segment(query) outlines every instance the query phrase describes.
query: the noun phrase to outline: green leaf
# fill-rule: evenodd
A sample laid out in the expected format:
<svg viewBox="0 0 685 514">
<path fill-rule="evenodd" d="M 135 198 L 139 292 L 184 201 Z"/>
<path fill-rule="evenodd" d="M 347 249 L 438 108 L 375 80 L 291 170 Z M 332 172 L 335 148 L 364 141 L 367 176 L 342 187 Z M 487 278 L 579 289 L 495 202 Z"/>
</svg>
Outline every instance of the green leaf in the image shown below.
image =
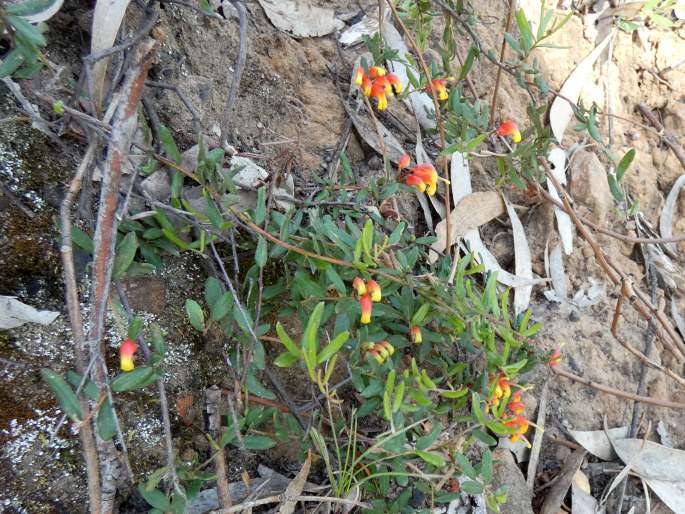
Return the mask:
<svg viewBox="0 0 685 514">
<path fill-rule="evenodd" d="M 217 321 L 224 318 L 228 314 L 231 309 L 233 305 L 233 301 L 231 293 L 227 291 L 220 296 L 211 306 L 210 320 Z"/>
<path fill-rule="evenodd" d="M 258 236 L 258 242 L 255 254 L 255 261 L 257 265 L 261 268 L 265 266 L 267 259 L 267 242 L 262 236 Z"/>
<path fill-rule="evenodd" d="M 204 297 L 206 302 L 210 307 L 214 305 L 218 299 L 223 295 L 223 289 L 220 281 L 213 277 L 209 277 L 205 282 L 204 293 Z"/>
<path fill-rule="evenodd" d="M 84 384 L 81 389 L 85 395 L 89 398 L 94 401 L 98 401 L 100 394 L 98 387 L 89 378 Z M 83 376 L 75 371 L 69 370 L 66 374 L 66 379 L 69 384 L 74 388 L 74 391 L 77 391 L 82 382 Z"/>
<path fill-rule="evenodd" d="M 204 315 L 203 311 L 201 307 L 196 301 L 191 299 L 187 299 L 185 303 L 186 311 L 191 324 L 195 329 L 201 332 L 205 331 Z"/>
<path fill-rule="evenodd" d="M 345 296 L 347 295 L 346 287 L 343 281 L 335 269 L 332 265 L 328 265 L 325 269 L 326 276 L 340 294 L 340 295 Z"/>
<path fill-rule="evenodd" d="M 299 360 L 299 356 L 293 354 L 289 352 L 283 352 L 274 360 L 274 364 L 279 367 L 290 367 Z"/>
<path fill-rule="evenodd" d="M 239 327 L 244 333 L 249 335 L 251 331 L 254 324 L 249 312 L 246 307 L 241 307 L 239 304 L 235 303 L 233 307 L 233 315 L 234 319 Z"/>
<path fill-rule="evenodd" d="M 371 258 L 371 251 L 373 247 L 373 223 L 371 219 L 367 219 L 362 232 L 362 237 L 361 239 L 362 243 L 362 247 L 365 253 Z"/>
<path fill-rule="evenodd" d="M 138 336 L 142 327 L 142 319 L 136 316 L 130 321 L 127 333 L 127 337 L 133 340 L 137 339 Z"/>
<path fill-rule="evenodd" d="M 476 428 L 473 432 L 474 437 L 483 443 L 489 446 L 493 446 L 497 444 L 497 440 L 482 430 Z"/>
<path fill-rule="evenodd" d="M 484 488 L 482 484 L 478 482 L 474 481 L 465 481 L 461 486 L 461 491 L 471 494 L 483 494 Z"/>
<path fill-rule="evenodd" d="M 141 495 L 151 506 L 160 510 L 163 512 L 167 512 L 171 510 L 171 505 L 165 494 L 158 490 L 157 489 L 147 490 L 143 484 L 138 484 L 138 490 Z"/>
<path fill-rule="evenodd" d="M 255 208 L 254 221 L 255 224 L 260 225 L 264 222 L 266 215 L 266 198 L 265 200 L 266 192 L 267 187 L 262 187 L 258 189 L 257 203 Z"/>
<path fill-rule="evenodd" d="M 116 424 L 113 410 L 109 401 L 107 399 L 98 410 L 96 422 L 97 430 L 99 435 L 102 439 L 107 441 L 112 439 L 116 433 Z"/>
<path fill-rule="evenodd" d="M 492 454 L 490 450 L 486 449 L 483 454 L 481 464 L 481 474 L 485 482 L 488 483 L 492 480 L 493 466 Z"/>
<path fill-rule="evenodd" d="M 52 370 L 48 368 L 44 368 L 40 370 L 43 379 L 53 391 L 61 408 L 65 414 L 73 420 L 83 420 L 83 413 L 79 401 L 74 392 L 64 379 Z"/>
<path fill-rule="evenodd" d="M 6 12 L 9 14 L 19 16 L 32 16 L 48 10 L 56 4 L 58 0 L 30 0 L 21 3 L 6 5 Z"/>
<path fill-rule="evenodd" d="M 318 331 L 321 321 L 325 304 L 323 302 L 319 302 L 314 309 L 308 321 L 305 331 L 303 335 L 302 345 L 309 368 L 310 364 L 312 368 L 312 371 L 317 359 L 318 345 Z"/>
<path fill-rule="evenodd" d="M 165 152 L 168 158 L 175 162 L 176 164 L 180 164 L 182 160 L 182 157 L 173 138 L 173 137 L 165 125 L 160 125 L 159 128 L 160 141 Z"/>
<path fill-rule="evenodd" d="M 431 431 L 427 434 L 418 438 L 415 446 L 417 450 L 425 450 L 431 446 L 435 441 L 440 434 L 443 428 L 440 423 L 436 423 L 433 427 Z"/>
<path fill-rule="evenodd" d="M 128 232 L 117 247 L 112 272 L 112 281 L 118 281 L 122 278 L 134 259 L 138 248 L 138 243 L 135 232 Z"/>
<path fill-rule="evenodd" d="M 623 202 L 625 198 L 620 186 L 617 180 L 615 175 L 610 172 L 607 176 L 608 184 L 613 197 L 615 201 L 619 203 Z"/>
<path fill-rule="evenodd" d="M 212 225 L 214 227 L 219 230 L 223 230 L 224 220 L 221 214 L 215 203 L 208 194 L 205 198 L 205 205 L 206 207 L 204 212 Z"/>
<path fill-rule="evenodd" d="M 271 391 L 263 386 L 253 373 L 248 373 L 246 380 L 246 387 L 249 392 L 263 398 L 271 400 L 276 400 L 276 395 Z"/>
<path fill-rule="evenodd" d="M 28 22 L 22 18 L 17 16 L 9 16 L 8 19 L 10 23 L 16 29 L 17 35 L 22 37 L 29 43 L 39 47 L 43 47 L 47 45 L 45 38 L 38 29 L 38 28 Z"/>
<path fill-rule="evenodd" d="M 448 399 L 457 399 L 462 397 L 469 393 L 469 389 L 465 387 L 461 389 L 453 391 L 449 390 L 441 390 L 440 393 L 441 396 Z"/>
<path fill-rule="evenodd" d="M 516 13 L 516 22 L 520 32 L 523 40 L 525 44 L 526 50 L 530 50 L 534 44 L 535 38 L 533 34 L 529 23 L 526 17 L 524 9 L 518 9 Z"/>
<path fill-rule="evenodd" d="M 289 336 L 279 321 L 276 326 L 276 331 L 279 338 L 282 343 L 286 348 L 288 352 L 299 357 L 302 353 L 301 349 L 297 347 L 297 346 L 294 342 Z"/>
<path fill-rule="evenodd" d="M 430 303 L 425 303 L 413 314 L 411 321 L 411 325 L 417 326 L 422 324 L 426 317 L 430 309 Z"/>
<path fill-rule="evenodd" d="M 436 467 L 441 468 L 445 466 L 446 462 L 443 457 L 439 454 L 433 452 L 429 452 L 418 450 L 414 452 L 421 458 L 428 463 Z"/>
<path fill-rule="evenodd" d="M 617 166 L 616 171 L 616 178 L 619 183 L 621 183 L 627 170 L 632 162 L 636 154 L 636 149 L 632 148 L 624 155 Z"/>
<path fill-rule="evenodd" d="M 349 337 L 349 333 L 346 331 L 339 334 L 325 347 L 322 350 L 317 357 L 317 365 L 327 361 L 340 350 L 345 343 Z"/>
<path fill-rule="evenodd" d="M 144 367 L 137 368 L 130 372 L 125 372 L 120 374 L 111 381 L 111 390 L 114 392 L 125 392 L 145 387 L 154 381 L 156 378 L 155 370 L 151 367 L 146 366 Z"/>
<path fill-rule="evenodd" d="M 478 474 L 472 465 L 469 461 L 463 454 L 457 453 L 455 456 L 462 471 L 465 475 L 474 480 L 478 477 Z"/>
<path fill-rule="evenodd" d="M 252 450 L 265 450 L 273 447 L 277 444 L 274 440 L 266 436 L 256 435 L 248 435 L 244 437 L 245 448 Z"/>
</svg>

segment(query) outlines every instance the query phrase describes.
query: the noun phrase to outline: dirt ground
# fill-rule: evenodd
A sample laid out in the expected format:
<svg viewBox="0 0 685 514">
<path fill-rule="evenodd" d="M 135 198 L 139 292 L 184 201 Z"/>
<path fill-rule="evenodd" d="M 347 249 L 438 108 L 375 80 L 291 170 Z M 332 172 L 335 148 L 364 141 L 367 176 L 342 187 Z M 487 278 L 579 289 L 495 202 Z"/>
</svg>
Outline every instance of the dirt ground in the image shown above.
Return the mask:
<svg viewBox="0 0 685 514">
<path fill-rule="evenodd" d="M 59 310 L 63 314 L 49 327 L 28 326 L 0 333 L 0 512 L 37 513 L 83 512 L 85 491 L 77 438 L 69 429 L 50 439 L 59 413 L 37 371 L 44 365 L 66 370 L 71 364 L 70 334 L 64 306 L 56 231 L 52 220 L 81 150 L 79 141 L 69 141 L 66 155 L 19 120 L 13 97 L 2 89 L 0 101 L 0 180 L 35 214 L 30 219 L 5 195 L 0 195 L 0 294 L 11 295 L 39 308 Z M 347 119 L 338 88 L 346 82 L 360 47 L 340 49 L 335 35 L 297 40 L 273 27 L 256 1 L 248 1 L 248 59 L 233 116 L 232 144 L 270 170 L 289 167 L 298 184 L 324 174 L 338 144 Z M 593 102 L 621 117 L 613 120 L 611 151 L 620 156 L 633 146 L 638 153 L 626 177 L 626 189 L 638 201 L 645 218 L 656 228 L 669 189 L 684 170 L 658 136 L 646 129 L 635 105 L 644 101 L 682 143 L 685 137 L 685 65 L 659 77 L 658 72 L 685 56 L 685 25 L 669 29 L 654 27 L 631 35 L 619 32 L 614 40 L 611 61 L 602 58 L 582 96 L 586 106 Z M 201 295 L 203 268 L 195 258 L 171 259 L 164 274 L 130 280 L 126 285 L 147 323 L 158 322 L 168 333 L 170 351 L 167 381 L 170 385 L 174 436 L 182 460 L 208 455 L 208 443 L 192 423 L 201 423 L 202 412 L 190 412 L 190 427 L 179 417 L 178 400 L 194 398 L 208 385 L 231 386 L 221 359 L 224 341 L 196 335 L 186 320 L 178 288 Z M 625 391 L 635 392 L 640 372 L 639 362 L 613 340 L 609 326 L 618 294 L 594 261 L 591 248 L 576 235 L 574 252 L 565 261 L 570 296 L 597 283 L 603 289 L 595 304 L 584 308 L 549 301 L 538 286 L 532 300 L 535 319 L 545 324 L 538 341 L 547 349 L 563 346 L 562 366 L 575 373 Z M 203 131 L 209 139 L 216 138 L 237 50 L 237 20 L 220 23 L 173 4 L 165 4 L 160 19 L 166 38 L 150 76 L 180 88 L 200 112 Z M 633 404 L 541 371 L 533 380 L 536 395 L 547 380 L 551 389 L 546 428 L 550 436 L 571 440 L 567 430 L 600 430 L 605 416 L 610 427 L 630 424 Z M 599 156 L 599 162 L 572 164 L 571 192 L 581 213 L 622 234 L 636 235 L 634 222 L 619 217 L 606 182 L 607 158 L 589 141 L 570 135 L 564 143 L 567 148 L 576 143 Z M 89 37 L 89 2 L 68 2 L 50 24 L 48 57 L 65 68 L 64 75 L 73 78 Z M 540 49 L 537 54 L 543 74 L 556 90 L 597 41 L 577 14 L 553 40 L 564 49 Z M 123 414 L 131 451 L 146 447 L 151 461 L 135 463 L 135 472 L 147 473 L 163 460 L 162 430 L 159 418 L 144 407 L 151 397 L 138 399 L 140 408 Z M 558 243 L 552 209 L 509 189 L 511 199 L 529 209 L 522 218 L 531 248 L 535 273 L 544 276 L 544 248 Z M 184 149 L 194 143 L 193 119 L 178 97 L 168 91 L 154 90 L 160 116 Z M 644 263 L 639 246 L 598 234 L 598 240 L 616 264 L 647 292 Z M 477 3 L 477 32 L 489 48 L 500 48 L 498 34 L 506 16 L 505 2 L 488 0 Z M 509 221 L 495 220 L 482 230 L 484 241 L 505 268 L 513 269 L 513 245 Z M 677 447 L 685 448 L 684 414 L 667 408 L 645 407 L 642 427 L 663 422 Z M 525 119 L 526 94 L 505 74 L 498 104 L 498 118 Z M 380 168 L 377 156 L 354 130 L 346 150 L 355 172 L 363 176 Z M 648 371 L 646 395 L 685 403 L 685 392 L 657 371 Z M 619 331 L 634 347 L 643 348 L 647 323 L 627 308 Z M 539 471 L 555 474 L 572 450 L 548 440 L 543 446 Z M 494 160 L 482 159 L 472 164 L 474 191 L 494 189 L 497 172 Z M 472 78 L 479 96 L 489 102 L 496 70 L 484 60 L 474 66 Z M 281 448 L 263 462 L 287 474 L 294 462 L 294 457 Z M 258 461 L 229 456 L 231 477 L 255 471 Z M 666 295 L 659 289 L 659 304 L 669 313 L 671 296 L 685 315 L 684 291 L 677 287 Z M 111 317 L 109 360 L 115 366 L 115 344 L 125 332 L 122 320 Z M 685 234 L 685 195 L 679 197 L 674 218 L 673 234 Z M 338 0 L 324 3 L 340 14 L 357 15 L 361 9 L 357 3 Z M 656 359 L 682 373 L 658 342 Z M 535 21 L 539 5 L 529 0 L 522 5 Z M 645 511 L 641 494 L 630 495 L 638 514 Z M 144 512 L 144 506 L 133 503 L 123 505 L 121 512 Z M 681 273 L 685 243 L 678 244 L 677 274 Z M 308 401 L 308 391 L 292 390 L 297 400 Z M 401 206 L 416 217 L 416 205 Z M 604 117 L 600 127 L 607 135 L 608 123 Z M 374 2 L 360 2 L 371 13 Z M 469 42 L 457 42 L 465 53 Z M 283 379 L 289 388 L 298 381 Z"/>
</svg>

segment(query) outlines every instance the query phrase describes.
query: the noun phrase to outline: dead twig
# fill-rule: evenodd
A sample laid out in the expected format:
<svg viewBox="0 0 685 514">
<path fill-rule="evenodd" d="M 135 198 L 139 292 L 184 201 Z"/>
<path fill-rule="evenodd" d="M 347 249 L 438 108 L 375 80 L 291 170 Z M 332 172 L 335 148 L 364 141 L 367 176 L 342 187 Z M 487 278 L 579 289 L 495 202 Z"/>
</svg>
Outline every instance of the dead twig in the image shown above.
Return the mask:
<svg viewBox="0 0 685 514">
<path fill-rule="evenodd" d="M 214 385 L 205 390 L 206 408 L 209 420 L 209 429 L 213 437 L 220 442 L 222 438 L 225 427 L 222 427 L 221 420 L 221 415 L 223 410 L 222 391 L 218 386 Z M 230 495 L 224 451 L 223 447 L 219 443 L 214 461 L 217 478 L 217 490 L 220 506 L 223 508 L 228 508 L 232 506 L 231 495 Z"/>
<path fill-rule="evenodd" d="M 497 71 L 495 85 L 492 98 L 490 110 L 489 126 L 493 128 L 495 115 L 497 108 L 498 93 L 499 91 L 501 80 L 502 68 L 498 66 Z M 506 22 L 505 23 L 504 32 L 509 32 L 513 18 L 513 14 L 516 2 L 513 0 L 509 0 L 509 4 Z M 503 36 L 499 59 L 502 63 L 505 59 L 507 44 L 506 39 Z"/>
<path fill-rule="evenodd" d="M 678 143 L 676 137 L 671 133 L 665 130 L 664 126 L 660 122 L 645 103 L 641 102 L 638 106 L 638 108 L 642 114 L 659 132 L 662 139 L 671 149 L 682 166 L 685 170 L 685 153 Z"/>
<path fill-rule="evenodd" d="M 555 366 L 553 370 L 556 374 L 582 384 L 590 387 L 594 389 L 617 397 L 657 406 L 681 410 L 685 409 L 685 404 L 652 398 L 622 391 L 593 381 L 569 372 Z"/>
<path fill-rule="evenodd" d="M 112 123 L 112 132 L 108 149 L 101 191 L 96 227 L 93 239 L 94 244 L 89 341 L 91 358 L 100 363 L 94 367 L 93 380 L 100 390 L 106 390 L 113 405 L 109 388 L 107 368 L 103 358 L 102 338 L 104 331 L 104 323 L 109 295 L 118 223 L 116 217 L 120 187 L 122 165 L 128 154 L 133 134 L 137 126 L 137 108 L 148 71 L 156 52 L 157 44 L 154 40 L 148 39 L 142 43 L 136 54 L 134 63 L 127 73 L 121 90 L 122 100 L 116 111 Z M 102 458 L 101 499 L 103 513 L 111 513 L 114 507 L 118 470 L 117 451 L 112 441 L 98 441 L 98 447 Z M 115 418 L 123 455 L 127 459 L 125 441 Z"/>
<path fill-rule="evenodd" d="M 196 133 L 199 133 L 201 126 L 201 115 L 184 93 L 178 86 L 171 85 L 156 81 L 147 80 L 145 83 L 146 86 L 171 91 L 177 96 L 191 115 Z"/>
<path fill-rule="evenodd" d="M 292 498 L 287 497 L 284 493 L 278 495 L 272 496 L 256 500 L 249 501 L 229 508 L 213 511 L 209 514 L 229 514 L 263 505 L 274 503 L 282 503 L 287 501 L 294 502 L 327 502 L 334 503 L 356 507 L 361 507 L 367 509 L 371 506 L 364 502 L 360 502 L 343 498 L 339 498 L 327 496 L 299 496 Z"/>
<path fill-rule="evenodd" d="M 247 12 L 242 0 L 230 0 L 231 4 L 235 7 L 239 15 L 239 46 L 238 55 L 234 67 L 232 79 L 226 102 L 221 124 L 221 133 L 222 147 L 228 146 L 228 137 L 231 126 L 231 121 L 232 111 L 240 85 L 241 79 L 247 56 Z"/>
<path fill-rule="evenodd" d="M 89 358 L 83 331 L 83 319 L 78 296 L 78 290 L 73 255 L 71 210 L 75 199 L 80 189 L 83 178 L 91 164 L 95 153 L 96 147 L 95 143 L 91 143 L 70 183 L 69 188 L 60 208 L 61 234 L 61 254 L 63 266 L 66 295 L 66 300 L 74 342 L 77 368 L 82 375 L 86 378 Z M 82 425 L 79 435 L 86 464 L 86 468 L 90 513 L 95 514 L 100 514 L 101 510 L 100 477 L 98 459 L 92 425 L 88 423 Z M 79 395 L 80 407 L 85 413 L 88 409 L 88 404 L 83 395 Z"/>
</svg>

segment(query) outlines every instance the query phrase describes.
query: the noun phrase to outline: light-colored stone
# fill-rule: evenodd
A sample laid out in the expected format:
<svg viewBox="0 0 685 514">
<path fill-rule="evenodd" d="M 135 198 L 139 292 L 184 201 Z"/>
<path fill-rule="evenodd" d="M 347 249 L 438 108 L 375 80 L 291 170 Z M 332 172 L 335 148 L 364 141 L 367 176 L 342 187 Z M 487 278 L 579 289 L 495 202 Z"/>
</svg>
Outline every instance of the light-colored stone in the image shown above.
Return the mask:
<svg viewBox="0 0 685 514">
<path fill-rule="evenodd" d="M 165 202 L 171 197 L 171 181 L 168 173 L 166 169 L 161 169 L 154 172 L 141 182 L 141 189 L 148 195 L 154 199 L 161 202 Z"/>
<path fill-rule="evenodd" d="M 528 490 L 524 476 L 515 461 L 511 451 L 502 448 L 493 451 L 494 466 L 493 467 L 493 486 L 496 489 L 503 485 L 507 487 L 507 502 L 501 507 L 501 512 L 521 514 L 533 514 L 531 503 L 531 496 Z"/>
<path fill-rule="evenodd" d="M 574 154 L 570 163 L 571 173 L 571 193 L 575 201 L 583 205 L 587 210 L 587 216 L 594 222 L 605 224 L 607 216 L 613 205 L 613 199 L 608 184 L 606 171 L 595 153 L 579 150 Z"/>
</svg>

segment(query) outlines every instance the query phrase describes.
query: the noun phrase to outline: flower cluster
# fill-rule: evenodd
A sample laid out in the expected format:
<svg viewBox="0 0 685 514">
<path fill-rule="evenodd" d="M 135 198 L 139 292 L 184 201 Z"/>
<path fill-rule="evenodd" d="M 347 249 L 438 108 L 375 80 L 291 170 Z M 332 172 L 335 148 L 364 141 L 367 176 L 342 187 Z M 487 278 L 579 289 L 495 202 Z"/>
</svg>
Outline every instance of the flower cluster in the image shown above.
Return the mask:
<svg viewBox="0 0 685 514">
<path fill-rule="evenodd" d="M 360 322 L 363 324 L 368 324 L 371 320 L 372 308 L 374 302 L 380 302 L 382 295 L 380 285 L 375 280 L 371 279 L 365 282 L 359 277 L 356 277 L 353 281 L 352 286 L 356 291 L 358 296 L 361 309 L 361 317 Z"/>
<path fill-rule="evenodd" d="M 514 443 L 523 438 L 527 445 L 530 446 L 524 435 L 527 431 L 529 427 L 530 423 L 526 418 L 520 415 L 515 415 L 514 417 L 504 422 L 505 426 L 512 428 L 516 430 L 510 437 L 510 441 Z"/>
<path fill-rule="evenodd" d="M 525 404 L 523 401 L 523 392 L 520 390 L 512 392 L 512 387 L 517 385 L 510 382 L 502 372 L 495 377 L 491 378 L 490 385 L 492 392 L 487 404 L 492 408 L 493 413 L 496 417 L 500 418 L 504 425 L 515 430 L 510 436 L 511 442 L 515 442 L 521 439 L 528 445 L 530 445 L 524 435 L 529 428 L 530 422 L 522 415 L 525 409 Z"/>
<path fill-rule="evenodd" d="M 134 369 L 133 355 L 137 352 L 138 348 L 138 344 L 130 338 L 126 338 L 122 343 L 119 349 L 120 357 L 120 366 L 122 370 L 128 372 Z"/>
<path fill-rule="evenodd" d="M 404 182 L 408 185 L 414 187 L 421 192 L 425 192 L 429 195 L 434 195 L 437 189 L 437 182 L 440 178 L 434 167 L 430 164 L 417 164 L 412 168 L 404 178 Z M 398 163 L 398 171 L 409 167 L 410 163 L 410 158 L 408 154 L 404 154 L 400 159 Z"/>
<path fill-rule="evenodd" d="M 371 66 L 367 72 L 362 67 L 358 67 L 355 73 L 354 82 L 361 90 L 364 96 L 375 98 L 377 103 L 378 110 L 383 110 L 387 108 L 388 104 L 387 97 L 396 94 L 400 94 L 404 88 L 398 76 L 392 73 L 388 73 L 385 69 L 379 66 Z"/>
<path fill-rule="evenodd" d="M 378 364 L 382 364 L 386 359 L 394 354 L 395 350 L 393 346 L 387 341 L 379 341 L 381 342 L 374 343 L 368 342 L 363 344 L 362 348 L 378 362 Z"/>
<path fill-rule="evenodd" d="M 519 143 L 522 139 L 521 134 L 515 122 L 508 120 L 501 123 L 499 127 L 496 130 L 497 135 L 505 137 L 510 137 L 514 143 Z"/>
</svg>

